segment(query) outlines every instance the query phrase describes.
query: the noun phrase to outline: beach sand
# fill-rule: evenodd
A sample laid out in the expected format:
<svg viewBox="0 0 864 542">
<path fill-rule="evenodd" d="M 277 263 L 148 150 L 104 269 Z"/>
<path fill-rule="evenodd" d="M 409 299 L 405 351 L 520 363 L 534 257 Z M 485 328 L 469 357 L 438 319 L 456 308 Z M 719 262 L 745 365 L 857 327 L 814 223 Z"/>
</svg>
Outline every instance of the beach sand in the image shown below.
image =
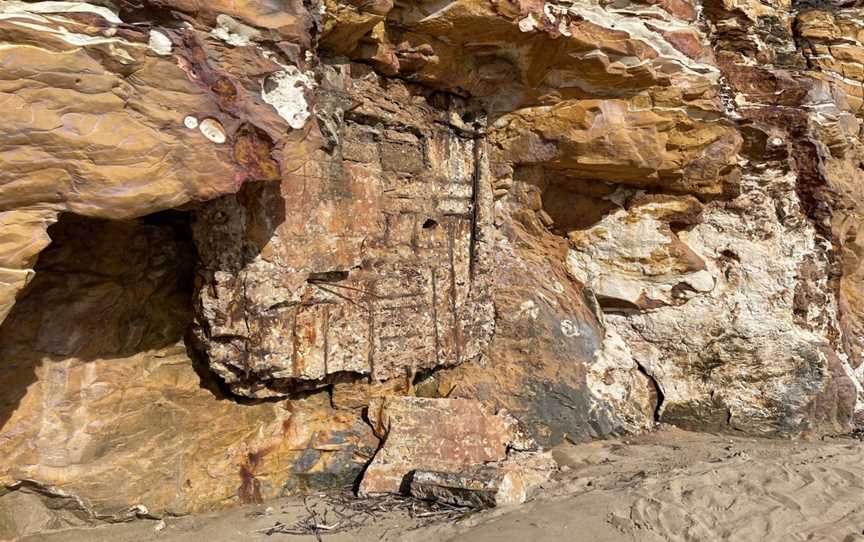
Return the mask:
<svg viewBox="0 0 864 542">
<path fill-rule="evenodd" d="M 334 504 L 332 497 L 312 496 L 305 500 L 295 497 L 214 513 L 155 521 L 150 520 L 59 532 L 25 538 L 29 542 L 133 542 L 142 541 L 199 542 L 316 540 L 315 535 L 265 534 L 276 525 L 292 525 L 309 517 L 310 509 L 328 519 L 320 524 L 338 531 L 341 518 L 337 513 L 352 515 L 360 525 L 344 532 L 319 531 L 321 541 L 421 541 L 438 540 L 474 542 L 523 541 L 534 542 L 567 540 L 592 542 L 615 541 L 864 541 L 864 443 L 850 435 L 805 442 L 691 433 L 670 427 L 638 437 L 559 446 L 553 452 L 563 470 L 531 501 L 521 506 L 470 513 L 456 520 L 444 513 L 437 514 L 384 504 L 376 511 L 372 501 L 359 506 L 372 509 L 362 514 Z"/>
</svg>

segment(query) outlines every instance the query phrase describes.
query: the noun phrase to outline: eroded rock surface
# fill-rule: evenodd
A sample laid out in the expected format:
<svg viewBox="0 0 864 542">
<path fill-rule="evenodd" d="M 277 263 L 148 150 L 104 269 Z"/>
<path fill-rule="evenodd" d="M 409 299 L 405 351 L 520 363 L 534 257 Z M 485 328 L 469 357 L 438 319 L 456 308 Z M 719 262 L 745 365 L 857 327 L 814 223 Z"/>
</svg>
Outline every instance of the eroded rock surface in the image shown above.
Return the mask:
<svg viewBox="0 0 864 542">
<path fill-rule="evenodd" d="M 111 221 L 66 215 L 49 230 L 53 243 L 41 254 L 34 279 L 0 329 L 0 355 L 9 362 L 0 366 L 0 385 L 5 391 L 0 402 L 0 420 L 2 424 L 0 482 L 8 489 L 34 489 L 45 502 L 45 522 L 31 529 L 50 527 L 52 499 L 68 496 L 73 513 L 82 521 L 117 520 L 138 515 L 182 514 L 237 502 L 257 502 L 300 487 L 349 484 L 378 444 L 367 424 L 349 412 L 334 410 L 325 396 L 285 403 L 240 404 L 223 393 L 212 376 L 192 365 L 182 340 L 191 319 L 193 268 L 192 241 L 184 213 L 166 212 L 131 221 Z M 0 497 L 13 511 L 16 497 Z"/>
<path fill-rule="evenodd" d="M 809 46 L 798 48 L 806 39 L 825 39 L 829 36 L 815 28 L 835 16 L 804 9 L 795 18 L 782 6 L 709 4 L 705 5 L 707 37 L 714 43 L 717 64 L 726 79 L 720 83 L 726 118 L 736 121 L 744 142 L 738 160 L 742 176 L 732 194 L 704 203 L 673 198 L 647 200 L 639 191 L 623 190 L 615 193 L 616 206 L 594 225 L 568 233 L 572 248 L 568 260 L 573 275 L 593 289 L 606 311 L 607 345 L 615 357 L 633 359 L 655 380 L 664 398 L 658 410 L 659 419 L 691 427 L 731 427 L 761 433 L 844 430 L 861 409 L 859 368 L 854 310 L 843 309 L 858 260 L 840 255 L 854 252 L 854 234 L 850 233 L 850 213 L 860 204 L 848 185 L 861 175 L 841 165 L 857 152 L 860 120 L 855 117 L 854 94 L 844 96 L 829 69 L 805 62 L 814 50 Z M 746 35 L 739 29 L 749 27 L 759 29 Z"/>
<path fill-rule="evenodd" d="M 461 99 L 436 107 L 428 98 L 398 82 L 387 82 L 361 64 L 339 63 L 322 66 L 321 98 L 331 107 L 321 112 L 331 152 L 315 151 L 279 184 L 248 185 L 236 196 L 228 196 L 201 207 L 195 229 L 204 282 L 199 291 L 196 334 L 213 368 L 237 394 L 253 397 L 282 396 L 294 389 L 322 387 L 335 380 L 368 377 L 375 381 L 414 377 L 416 373 L 477 359 L 486 347 L 494 325 L 490 292 L 490 213 L 486 158 L 476 126 L 451 127 L 449 117 L 469 111 Z"/>
<path fill-rule="evenodd" d="M 511 452 L 505 460 L 480 466 L 462 467 L 459 472 L 449 472 L 422 470 L 415 470 L 410 476 L 410 495 L 423 500 L 441 501 L 454 505 L 479 508 L 522 504 L 534 495 L 544 482 L 548 482 L 558 466 L 550 453 L 524 452 Z"/>
<path fill-rule="evenodd" d="M 361 496 L 382 493 L 437 493 L 436 497 L 448 500 L 443 491 L 435 492 L 431 486 L 480 490 L 479 504 L 511 503 L 523 501 L 528 492 L 528 477 L 519 473 L 519 465 L 528 471 L 531 461 L 527 458 L 521 462 L 516 459 L 517 452 L 537 452 L 537 445 L 515 418 L 503 411 L 492 415 L 479 401 L 467 399 L 433 399 L 417 397 L 390 397 L 373 401 L 369 406 L 370 422 L 383 444 L 365 471 L 359 489 Z M 486 483 L 480 481 L 472 488 L 471 478 L 487 478 Z M 517 488 L 501 488 L 506 483 L 520 484 Z M 414 473 L 421 473 L 415 488 Z M 464 474 L 481 467 L 485 468 L 471 474 Z"/>
<path fill-rule="evenodd" d="M 0 1 L 0 100 L 6 113 L 0 131 L 0 345 L 2 492 L 0 510 L 45 501 L 16 532 L 146 514 L 182 513 L 352 480 L 379 444 L 363 415 L 378 405 L 412 404 L 414 420 L 437 416 L 441 399 L 461 405 L 452 423 L 467 437 L 493 439 L 486 456 L 457 464 L 413 463 L 443 493 L 471 483 L 471 461 L 503 461 L 509 436 L 494 413 L 505 409 L 541 445 L 643 431 L 661 420 L 692 428 L 786 435 L 844 432 L 863 422 L 864 332 L 862 241 L 864 26 L 858 8 L 847 4 L 732 0 L 593 1 L 483 0 L 421 1 L 377 0 L 30 2 Z M 394 452 L 396 424 L 370 471 L 417 452 L 420 445 Z M 387 473 L 374 491 L 398 490 L 405 472 Z M 487 494 L 503 479 L 485 477 Z"/>
</svg>

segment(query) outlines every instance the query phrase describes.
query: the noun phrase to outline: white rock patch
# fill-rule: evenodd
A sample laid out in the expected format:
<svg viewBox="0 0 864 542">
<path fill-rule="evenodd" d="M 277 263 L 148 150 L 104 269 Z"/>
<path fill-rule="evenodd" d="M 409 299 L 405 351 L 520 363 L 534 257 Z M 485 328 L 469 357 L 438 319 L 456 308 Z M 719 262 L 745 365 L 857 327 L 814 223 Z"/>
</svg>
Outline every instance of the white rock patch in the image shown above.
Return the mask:
<svg viewBox="0 0 864 542">
<path fill-rule="evenodd" d="M 527 16 L 519 21 L 518 26 L 521 32 L 530 32 L 536 29 L 538 25 L 536 20 L 532 14 L 528 14 Z"/>
<path fill-rule="evenodd" d="M 728 409 L 729 424 L 770 433 L 779 421 L 792 427 L 801 422 L 800 412 L 819 390 L 829 366 L 820 348 L 829 346 L 829 328 L 838 327 L 835 321 L 821 321 L 816 314 L 802 316 L 807 322 L 794 320 L 794 297 L 802 263 L 809 258 L 824 269 L 826 250 L 802 211 L 795 190 L 795 174 L 769 170 L 759 175 L 744 175 L 741 192 L 733 211 L 718 203 L 706 204 L 703 220 L 690 231 L 681 233 L 682 240 L 708 263 L 706 271 L 683 276 L 697 291 L 686 303 L 627 314 L 605 314 L 606 340 L 597 370 L 640 365 L 659 383 L 665 397 L 664 405 L 706 403 L 716 398 Z M 829 286 L 824 278 L 811 286 L 825 299 L 816 305 L 827 315 L 836 315 Z M 600 262 L 571 257 L 570 262 L 587 275 L 596 276 Z M 599 373 L 590 379 L 593 392 L 616 396 L 621 391 L 605 384 Z M 806 379 L 795 372 L 799 364 L 812 372 Z M 645 279 L 649 286 L 657 287 L 649 274 Z M 644 237 L 630 239 L 628 243 L 644 242 Z M 613 265 L 606 273 L 617 272 Z"/>
<path fill-rule="evenodd" d="M 563 335 L 569 338 L 576 337 L 581 335 L 579 328 L 573 321 L 569 320 L 562 320 L 560 323 L 560 329 Z"/>
<path fill-rule="evenodd" d="M 164 34 L 155 30 L 151 30 L 149 34 L 149 40 L 148 45 L 150 49 L 158 55 L 165 56 L 170 55 L 172 51 L 172 41 Z"/>
<path fill-rule="evenodd" d="M 676 300 L 675 290 L 683 285 L 690 287 L 677 295 L 686 297 L 710 291 L 714 286 L 713 274 L 705 270 L 680 271 L 687 266 L 687 259 L 675 250 L 676 237 L 664 222 L 654 216 L 677 208 L 684 209 L 688 206 L 680 201 L 640 205 L 630 210 L 619 209 L 609 214 L 594 226 L 571 235 L 571 250 L 567 256 L 568 269 L 573 276 L 602 297 L 622 300 L 637 306 L 642 298 L 672 305 Z M 680 234 L 686 244 L 687 231 Z"/>
<path fill-rule="evenodd" d="M 519 315 L 523 318 L 529 318 L 535 321 L 539 315 L 539 310 L 536 306 L 533 300 L 528 300 L 520 303 L 520 310 Z"/>
<path fill-rule="evenodd" d="M 111 23 L 118 24 L 122 22 L 120 18 L 113 12 L 107 8 L 82 2 L 48 1 L 31 3 L 14 0 L 0 2 L 0 13 L 26 13 L 24 12 L 43 14 L 66 13 L 93 13 L 101 17 Z"/>
<path fill-rule="evenodd" d="M 608 409 L 611 416 L 616 417 L 616 422 L 630 431 L 637 432 L 650 428 L 653 423 L 653 416 L 650 391 L 652 386 L 647 377 L 640 373 L 627 344 L 617 332 L 614 326 L 606 325 L 603 345 L 594 363 L 590 364 L 586 373 L 586 383 L 589 393 L 588 397 L 592 410 Z"/>
<path fill-rule="evenodd" d="M 83 34 L 70 31 L 63 23 L 70 20 L 61 16 L 65 13 L 79 13 L 90 12 L 102 17 L 106 22 L 115 25 L 122 22 L 115 14 L 106 8 L 79 2 L 48 2 L 26 3 L 13 0 L 5 1 L 0 0 L 0 20 L 9 20 L 9 24 L 42 32 L 56 37 L 70 44 L 80 47 L 96 45 L 105 45 L 109 53 L 122 63 L 127 65 L 135 61 L 126 49 L 145 48 L 144 44 L 129 42 L 116 36 L 116 27 L 105 28 L 100 35 Z"/>
<path fill-rule="evenodd" d="M 314 83 L 311 74 L 305 74 L 301 72 L 294 66 L 284 66 L 285 70 L 273 73 L 262 81 L 262 97 L 264 101 L 274 107 L 280 116 L 294 129 L 302 128 L 311 114 L 305 95 L 306 90 L 313 87 Z M 272 90 L 267 90 L 269 85 Z"/>
<path fill-rule="evenodd" d="M 261 32 L 255 28 L 245 24 L 225 14 L 221 14 L 217 16 L 216 25 L 210 33 L 214 37 L 223 41 L 235 47 L 248 46 L 260 38 Z"/>
<path fill-rule="evenodd" d="M 208 118 L 200 122 L 199 129 L 204 136 L 211 141 L 218 144 L 224 143 L 226 141 L 227 137 L 223 127 L 218 121 Z"/>
</svg>

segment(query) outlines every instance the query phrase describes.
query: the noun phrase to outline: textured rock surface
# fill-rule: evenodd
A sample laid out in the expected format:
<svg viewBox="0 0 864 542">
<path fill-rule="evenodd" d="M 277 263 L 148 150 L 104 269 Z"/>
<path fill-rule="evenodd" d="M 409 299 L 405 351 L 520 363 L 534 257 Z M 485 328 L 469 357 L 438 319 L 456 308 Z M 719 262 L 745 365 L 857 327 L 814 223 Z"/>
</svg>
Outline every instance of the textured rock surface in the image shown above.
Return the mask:
<svg viewBox="0 0 864 542">
<path fill-rule="evenodd" d="M 450 504 L 479 508 L 513 505 L 523 503 L 535 493 L 544 482 L 548 482 L 553 473 L 557 470 L 557 465 L 550 453 L 522 452 L 511 452 L 508 458 L 495 464 L 463 468 L 458 472 L 449 472 L 417 470 L 410 475 L 410 495 L 425 500 L 442 501 Z"/>
<path fill-rule="evenodd" d="M 216 373 L 239 395 L 262 397 L 284 395 L 292 389 L 321 387 L 336 379 L 370 377 L 374 381 L 384 381 L 478 358 L 494 327 L 489 288 L 489 248 L 484 242 L 490 228 L 487 187 L 483 171 L 486 161 L 475 131 L 469 127 L 458 130 L 448 125 L 449 116 L 465 109 L 458 101 L 441 111 L 399 82 L 387 82 L 364 66 L 342 63 L 322 66 L 321 98 L 329 104 L 323 124 L 332 151 L 311 153 L 299 171 L 287 174 L 281 184 L 247 185 L 240 193 L 203 206 L 195 228 L 204 284 L 199 290 L 196 334 Z"/>
<path fill-rule="evenodd" d="M 659 420 L 694 428 L 785 435 L 843 432 L 864 422 L 864 266 L 862 262 L 864 29 L 859 7 L 848 4 L 740 0 L 572 1 L 507 0 L 397 1 L 379 0 L 5 2 L 0 0 L 0 101 L 6 114 L 0 129 L 0 431 L 2 510 L 45 501 L 29 524 L 51 526 L 138 514 L 182 513 L 352 479 L 378 446 L 363 411 L 400 396 L 480 401 L 488 413 L 506 409 L 542 445 L 646 430 Z"/>
<path fill-rule="evenodd" d="M 479 401 L 464 399 L 439 399 L 400 397 L 393 397 L 371 401 L 369 415 L 376 434 L 383 440 L 383 444 L 365 471 L 358 490 L 361 495 L 392 492 L 410 489 L 412 471 L 423 470 L 458 474 L 464 470 L 480 465 L 506 461 L 510 450 L 525 451 L 536 451 L 536 444 L 514 418 L 505 413 L 492 414 L 485 409 Z"/>
<path fill-rule="evenodd" d="M 378 444 L 369 427 L 352 413 L 333 411 L 326 397 L 315 397 L 286 404 L 266 403 L 243 405 L 225 396 L 210 376 L 197 374 L 181 340 L 191 318 L 189 282 L 193 279 L 192 262 L 179 257 L 193 248 L 180 213 L 165 213 L 134 221 L 107 221 L 66 215 L 50 231 L 53 243 L 41 255 L 35 278 L 0 330 L 0 355 L 8 362 L 0 365 L 0 385 L 6 391 L 0 401 L 1 449 L 5 460 L 0 468 L 1 483 L 13 489 L 26 480 L 46 495 L 76 496 L 74 507 L 84 520 L 120 518 L 136 514 L 132 507 L 140 505 L 152 515 L 183 513 L 238 502 L 253 502 L 301 487 L 350 483 Z"/>
<path fill-rule="evenodd" d="M 0 212 L 0 283 L 0 322 L 4 319 L 12 309 L 17 293 L 29 283 L 34 274 L 33 269 L 37 256 L 51 241 L 46 232 L 49 225 L 56 221 L 57 212 L 49 209 L 14 209 Z"/>
</svg>

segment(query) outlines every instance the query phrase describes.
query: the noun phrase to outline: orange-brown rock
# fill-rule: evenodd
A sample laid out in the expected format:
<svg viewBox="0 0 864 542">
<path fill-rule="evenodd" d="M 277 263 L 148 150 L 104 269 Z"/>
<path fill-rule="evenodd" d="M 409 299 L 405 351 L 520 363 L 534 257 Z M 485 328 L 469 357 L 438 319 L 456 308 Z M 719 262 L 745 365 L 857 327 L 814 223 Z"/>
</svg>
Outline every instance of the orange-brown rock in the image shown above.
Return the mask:
<svg viewBox="0 0 864 542">
<path fill-rule="evenodd" d="M 147 31 L 130 29 L 117 34 L 118 23 L 98 18 L 106 26 L 101 35 L 94 28 L 71 17 L 12 12 L 3 13 L 0 28 L 4 35 L 22 44 L 2 49 L 4 71 L 0 89 L 5 108 L 2 154 L 3 165 L 0 204 L 5 209 L 48 203 L 57 210 L 110 218 L 126 218 L 182 205 L 191 200 L 205 200 L 236 189 L 236 171 L 223 144 L 208 141 L 202 133 L 184 126 L 184 117 L 219 118 L 219 109 L 204 89 L 188 78 L 174 57 L 164 57 L 148 48 Z M 75 45 L 79 41 L 92 40 L 90 49 Z M 88 159 L 79 159 L 83 148 Z M 26 46 L 35 41 L 39 46 Z"/>
<path fill-rule="evenodd" d="M 495 144 L 498 157 L 519 165 L 540 165 L 557 170 L 569 177 L 609 182 L 701 196 L 715 196 L 731 189 L 737 182 L 735 158 L 740 148 L 741 138 L 733 127 L 720 122 L 707 123 L 693 119 L 682 113 L 669 113 L 640 108 L 639 103 L 619 100 L 580 100 L 561 102 L 552 106 L 521 109 L 498 120 L 492 128 L 490 139 Z"/>
<path fill-rule="evenodd" d="M 243 21 L 247 24 L 274 33 L 273 41 L 284 40 L 290 43 L 309 45 L 309 34 L 315 15 L 306 10 L 302 0 L 287 0 L 277 5 L 267 0 L 249 0 L 239 3 L 232 0 L 153 0 L 148 2 L 161 9 L 178 10 L 192 16 L 183 20 L 191 20 L 204 26 L 215 26 L 219 24 L 219 16 L 228 16 Z"/>
<path fill-rule="evenodd" d="M 701 90 L 690 90 L 694 97 L 705 92 L 713 70 L 710 58 L 692 54 L 702 36 L 692 36 L 687 47 L 680 35 L 695 15 L 690 4 L 666 2 L 661 9 L 635 4 L 621 8 L 622 13 L 636 13 L 655 25 L 641 25 L 636 17 L 619 16 L 615 10 L 590 3 L 580 6 L 565 2 L 458 0 L 443 4 L 431 2 L 396 2 L 392 9 L 352 9 L 349 2 L 328 2 L 325 12 L 323 44 L 335 51 L 372 64 L 380 71 L 465 95 L 486 97 L 497 114 L 542 100 L 554 100 L 556 96 L 582 97 L 603 95 L 603 89 L 612 86 L 623 95 L 678 83 L 678 91 L 701 86 Z M 366 28 L 367 34 L 358 36 Z"/>
<path fill-rule="evenodd" d="M 283 91 L 270 99 L 261 89 L 268 74 L 286 74 L 281 65 L 258 55 L 225 53 L 221 63 L 205 59 L 210 51 L 222 49 L 218 39 L 192 29 L 160 29 L 126 24 L 109 9 L 82 3 L 25 3 L 14 1 L 0 5 L 0 35 L 13 44 L 0 52 L 4 67 L 0 83 L 0 100 L 8 110 L 3 129 L 0 210 L 35 209 L 40 213 L 65 212 L 104 218 L 131 218 L 236 191 L 245 179 L 271 179 L 279 176 L 280 159 L 269 154 L 281 144 L 287 127 L 299 127 L 297 114 L 308 116 L 301 87 L 307 81 L 297 69 L 281 80 L 295 88 L 293 101 L 286 105 Z M 4 287 L 1 305 L 9 305 L 18 288 Z M 249 116 L 266 135 L 247 127 Z M 41 237 L 50 221 L 43 221 L 42 231 L 32 233 Z M 34 222 L 25 218 L 23 227 L 34 228 Z"/>
<path fill-rule="evenodd" d="M 385 83 L 362 66 L 348 63 L 329 67 L 321 92 L 343 95 L 354 102 L 351 112 L 330 111 L 343 116 L 332 134 L 333 152 L 317 152 L 307 157 L 302 170 L 286 175 L 282 183 L 246 185 L 237 196 L 228 196 L 200 207 L 194 229 L 201 261 L 195 334 L 212 367 L 236 394 L 252 397 L 284 396 L 297 389 L 320 388 L 340 379 L 384 381 L 478 359 L 488 342 L 493 323 L 489 284 L 489 247 L 483 243 L 490 230 L 484 165 L 487 160 L 476 132 L 470 127 L 457 131 L 447 126 L 451 114 L 459 114 L 459 103 L 442 112 L 402 83 Z M 381 106 L 387 101 L 399 108 Z"/>
<path fill-rule="evenodd" d="M 515 419 L 503 412 L 492 415 L 477 400 L 403 397 L 391 397 L 372 401 L 369 406 L 369 417 L 375 431 L 384 443 L 366 469 L 359 487 L 360 494 L 397 493 L 411 484 L 410 474 L 417 469 L 453 473 L 479 465 L 504 461 L 508 455 L 508 450 L 534 451 L 537 446 Z"/>
<path fill-rule="evenodd" d="M 477 362 L 438 372 L 423 383 L 422 392 L 430 395 L 478 399 L 495 409 L 505 408 L 521 421 L 536 440 L 543 445 L 596 438 L 618 431 L 639 431 L 651 427 L 659 399 L 651 381 L 633 360 L 604 354 L 605 334 L 600 306 L 593 292 L 574 280 L 566 266 L 568 247 L 565 240 L 549 231 L 542 218 L 544 212 L 538 186 L 525 181 L 515 181 L 495 207 L 501 222 L 495 236 L 497 274 L 495 288 L 496 328 L 486 356 Z"/>
<path fill-rule="evenodd" d="M 147 515 L 181 514 L 244 502 L 254 502 L 306 487 L 350 483 L 377 444 L 368 426 L 349 411 L 334 411 L 325 396 L 285 403 L 240 404 L 225 395 L 216 381 L 190 359 L 182 339 L 190 320 L 192 261 L 182 257 L 194 248 L 182 214 L 169 212 L 134 221 L 106 221 L 66 215 L 49 230 L 53 243 L 40 255 L 36 275 L 0 329 L 0 384 L 7 391 L 0 400 L 1 448 L 4 459 L 0 481 L 9 490 L 35 483 L 45 495 L 74 495 L 77 513 L 85 520 L 120 518 L 137 513 Z"/>
<path fill-rule="evenodd" d="M 57 212 L 49 208 L 43 209 L 37 207 L 16 209 L 0 212 L 0 323 L 14 306 L 15 297 L 30 281 L 34 274 L 33 269 L 37 256 L 51 241 L 46 232 L 49 225 L 56 221 Z"/>
<path fill-rule="evenodd" d="M 508 438 L 497 411 L 504 409 L 543 445 L 646 430 L 660 420 L 692 428 L 787 436 L 844 432 L 864 423 L 864 272 L 861 260 L 863 28 L 858 8 L 829 2 L 813 7 L 776 0 L 647 0 L 250 1 L 34 2 L 0 1 L 0 99 L 6 114 L 0 128 L 0 334 L 0 486 L 0 517 L 27 517 L 0 537 L 12 537 L 57 525 L 214 508 L 300 489 L 352 482 L 379 445 L 363 415 L 372 404 L 413 405 L 406 421 L 446 416 L 466 436 L 493 442 L 482 461 L 500 461 Z M 453 495 L 478 480 L 463 463 L 436 464 L 419 454 L 427 436 L 414 430 L 404 451 L 388 436 L 372 466 L 402 465 L 379 479 L 398 486 L 406 458 L 428 475 L 427 491 Z M 502 479 L 498 470 L 484 481 L 487 496 Z"/>
</svg>

